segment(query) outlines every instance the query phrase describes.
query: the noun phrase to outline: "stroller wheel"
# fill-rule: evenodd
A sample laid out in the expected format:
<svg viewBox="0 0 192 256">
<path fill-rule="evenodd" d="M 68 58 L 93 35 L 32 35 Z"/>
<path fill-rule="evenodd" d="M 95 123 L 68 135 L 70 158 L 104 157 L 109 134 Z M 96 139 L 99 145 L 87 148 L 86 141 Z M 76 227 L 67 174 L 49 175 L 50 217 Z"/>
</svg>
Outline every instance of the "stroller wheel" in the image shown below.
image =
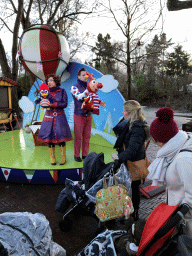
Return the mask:
<svg viewBox="0 0 192 256">
<path fill-rule="evenodd" d="M 61 231 L 66 232 L 70 231 L 72 227 L 72 221 L 69 217 L 65 217 L 64 219 L 59 222 L 59 227 Z"/>
</svg>

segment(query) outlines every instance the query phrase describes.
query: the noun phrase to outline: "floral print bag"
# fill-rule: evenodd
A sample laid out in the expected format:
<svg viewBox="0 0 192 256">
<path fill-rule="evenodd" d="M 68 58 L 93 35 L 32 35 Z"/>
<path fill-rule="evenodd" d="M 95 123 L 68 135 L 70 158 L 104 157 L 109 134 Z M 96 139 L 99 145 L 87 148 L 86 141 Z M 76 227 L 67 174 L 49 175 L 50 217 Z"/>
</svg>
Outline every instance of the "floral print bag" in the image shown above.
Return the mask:
<svg viewBox="0 0 192 256">
<path fill-rule="evenodd" d="M 121 217 L 125 215 L 127 216 L 131 214 L 134 210 L 131 198 L 129 197 L 129 193 L 127 188 L 123 185 L 118 183 L 115 175 L 113 176 L 115 185 L 108 187 L 107 188 L 106 178 L 104 175 L 103 180 L 103 189 L 99 190 L 96 195 L 96 204 L 95 213 L 96 215 L 102 222 Z"/>
</svg>

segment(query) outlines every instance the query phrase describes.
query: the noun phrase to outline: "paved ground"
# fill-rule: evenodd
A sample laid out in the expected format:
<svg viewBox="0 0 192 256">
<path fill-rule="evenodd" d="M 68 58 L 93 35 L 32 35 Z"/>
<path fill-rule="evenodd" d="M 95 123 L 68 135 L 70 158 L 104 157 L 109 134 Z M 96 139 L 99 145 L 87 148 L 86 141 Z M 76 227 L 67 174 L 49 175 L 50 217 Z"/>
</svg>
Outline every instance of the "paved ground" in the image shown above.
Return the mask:
<svg viewBox="0 0 192 256">
<path fill-rule="evenodd" d="M 56 199 L 63 188 L 63 185 L 31 185 L 13 184 L 4 182 L 0 182 L 0 213 L 7 212 L 30 212 L 34 213 L 39 212 L 43 213 L 49 221 L 53 234 L 53 240 L 65 248 L 68 256 L 76 255 L 79 252 L 95 237 L 95 233 L 97 229 L 97 222 L 92 216 L 86 216 L 85 212 L 78 210 L 71 217 L 73 224 L 72 230 L 70 232 L 66 233 L 61 232 L 58 226 L 59 221 L 62 219 L 62 214 L 54 211 Z M 141 203 L 139 213 L 139 217 L 142 218 L 147 219 L 149 215 L 155 207 L 165 199 L 165 193 L 162 193 L 150 199 L 146 199 L 143 195 L 141 198 Z M 158 149 L 159 148 L 152 143 L 150 143 L 147 152 L 148 158 L 151 162 L 155 157 Z M 155 117 L 155 109 L 144 108 L 147 121 L 150 124 Z M 175 117 L 181 130 L 181 124 L 186 122 L 186 117 Z M 123 225 L 118 224 L 114 226 L 115 229 L 124 228 Z"/>
<path fill-rule="evenodd" d="M 75 211 L 70 216 L 73 222 L 72 230 L 67 233 L 60 231 L 58 224 L 61 219 L 63 215 L 59 213 L 54 211 L 55 203 L 60 192 L 63 188 L 63 185 L 27 185 L 8 183 L 4 182 L 0 182 L 0 213 L 7 212 L 29 212 L 34 213 L 39 212 L 44 214 L 48 220 L 49 220 L 53 235 L 53 241 L 56 242 L 65 248 L 68 256 L 72 256 L 77 254 L 79 252 L 95 237 L 95 233 L 97 230 L 97 222 L 94 218 L 90 216 L 86 216 L 84 212 L 79 210 Z M 164 201 L 165 194 L 163 193 L 153 198 L 147 199 L 141 196 L 141 204 L 139 214 L 140 218 L 147 219 L 152 210 L 160 203 Z M 120 228 L 124 229 L 124 226 L 120 224 L 116 224 L 110 228 L 118 229 Z"/>
</svg>

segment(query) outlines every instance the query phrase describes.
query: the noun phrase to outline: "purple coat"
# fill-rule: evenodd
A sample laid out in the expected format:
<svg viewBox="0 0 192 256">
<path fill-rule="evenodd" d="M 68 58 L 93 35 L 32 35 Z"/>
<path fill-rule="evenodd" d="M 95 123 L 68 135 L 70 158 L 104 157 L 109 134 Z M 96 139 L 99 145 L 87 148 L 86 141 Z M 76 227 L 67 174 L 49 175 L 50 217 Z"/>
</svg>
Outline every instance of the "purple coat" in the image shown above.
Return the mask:
<svg viewBox="0 0 192 256">
<path fill-rule="evenodd" d="M 59 143 L 72 140 L 72 136 L 70 130 L 66 117 L 65 113 L 63 109 L 67 107 L 68 101 L 68 99 L 66 91 L 58 86 L 57 87 L 51 88 L 49 93 L 48 98 L 53 104 L 50 110 L 46 110 L 43 121 L 41 125 L 41 126 L 38 137 L 38 141 L 50 143 Z"/>
</svg>

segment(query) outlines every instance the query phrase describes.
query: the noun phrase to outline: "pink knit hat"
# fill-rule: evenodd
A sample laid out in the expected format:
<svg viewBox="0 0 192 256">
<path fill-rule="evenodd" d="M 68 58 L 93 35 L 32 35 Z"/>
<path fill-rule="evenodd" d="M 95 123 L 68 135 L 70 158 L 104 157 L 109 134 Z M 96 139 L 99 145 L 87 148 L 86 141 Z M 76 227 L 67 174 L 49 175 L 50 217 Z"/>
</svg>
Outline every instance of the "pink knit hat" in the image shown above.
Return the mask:
<svg viewBox="0 0 192 256">
<path fill-rule="evenodd" d="M 156 114 L 157 118 L 152 121 L 149 131 L 151 136 L 153 137 L 155 141 L 165 143 L 171 139 L 173 137 L 179 132 L 179 129 L 173 117 L 174 115 L 174 113 L 172 109 L 168 107 L 164 107 L 160 109 L 156 112 Z"/>
</svg>

